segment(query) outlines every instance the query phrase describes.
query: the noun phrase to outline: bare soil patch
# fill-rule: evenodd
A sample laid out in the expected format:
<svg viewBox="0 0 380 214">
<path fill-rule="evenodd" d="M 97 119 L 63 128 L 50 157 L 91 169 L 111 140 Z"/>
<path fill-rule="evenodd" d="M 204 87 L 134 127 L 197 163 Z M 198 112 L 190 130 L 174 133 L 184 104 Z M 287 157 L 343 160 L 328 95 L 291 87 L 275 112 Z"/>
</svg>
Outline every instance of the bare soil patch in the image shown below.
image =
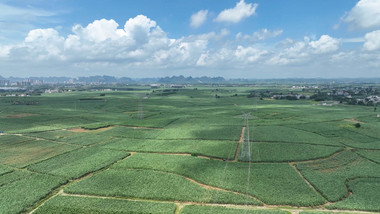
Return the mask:
<svg viewBox="0 0 380 214">
<path fill-rule="evenodd" d="M 190 178 L 186 177 L 185 177 L 186 179 L 198 185 L 207 189 L 211 189 L 215 190 L 226 191 L 226 190 L 216 187 L 207 185 L 205 184 L 200 183 Z"/>
<path fill-rule="evenodd" d="M 81 128 L 80 127 L 68 129 L 68 131 L 79 133 L 97 132 L 99 132 L 109 130 L 115 127 L 111 126 L 108 126 L 110 127 L 106 127 L 92 130 Z"/>
<path fill-rule="evenodd" d="M 364 122 L 362 122 L 354 118 L 349 118 L 351 119 L 344 119 L 344 121 L 352 122 L 355 123 L 364 124 Z"/>
<path fill-rule="evenodd" d="M 235 152 L 235 153 L 233 161 L 237 161 L 238 156 L 240 149 L 242 143 L 244 139 L 244 135 L 246 127 L 242 127 L 242 129 L 240 137 L 237 148 Z"/>
<path fill-rule="evenodd" d="M 25 113 L 24 114 L 10 115 L 6 117 L 11 118 L 20 118 L 33 116 L 37 116 L 39 114 L 35 114 Z"/>
</svg>

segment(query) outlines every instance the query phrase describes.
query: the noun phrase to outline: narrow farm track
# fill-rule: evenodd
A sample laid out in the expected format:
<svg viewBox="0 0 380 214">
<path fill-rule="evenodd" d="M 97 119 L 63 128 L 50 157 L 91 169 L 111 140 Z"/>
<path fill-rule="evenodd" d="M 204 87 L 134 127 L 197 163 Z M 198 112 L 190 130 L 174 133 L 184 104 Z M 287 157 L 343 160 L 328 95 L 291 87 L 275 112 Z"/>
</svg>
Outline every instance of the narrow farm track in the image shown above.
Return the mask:
<svg viewBox="0 0 380 214">
<path fill-rule="evenodd" d="M 294 161 L 289 163 L 311 163 L 317 161 L 325 160 L 331 158 L 333 158 L 337 156 L 345 151 L 350 150 L 350 149 L 345 148 L 345 149 L 338 151 L 326 157 L 323 157 L 315 159 L 308 160 L 302 161 Z"/>
<path fill-rule="evenodd" d="M 380 164 L 380 162 L 376 161 L 364 156 L 357 152 L 358 151 L 353 150 L 354 153 L 355 151 L 355 155 L 356 154 L 360 157 L 367 160 L 376 164 Z"/>
<path fill-rule="evenodd" d="M 61 191 L 56 195 L 75 197 L 93 198 L 106 199 L 121 200 L 139 202 L 145 202 L 168 203 L 176 203 L 176 208 L 175 213 L 179 213 L 182 208 L 189 205 L 199 205 L 206 206 L 223 207 L 248 210 L 281 210 L 286 211 L 290 213 L 298 213 L 302 211 L 310 211 L 310 207 L 297 207 L 278 205 L 267 205 L 263 206 L 251 205 L 224 204 L 214 203 L 192 202 L 168 201 L 164 200 L 133 198 L 124 197 L 104 196 L 91 195 L 73 194 L 65 193 Z M 371 214 L 375 212 L 360 211 L 346 210 L 332 210 L 317 208 L 312 211 L 319 211 L 323 212 L 323 211 L 331 213 L 352 213 Z"/>
<path fill-rule="evenodd" d="M 295 145 L 293 144 L 309 145 L 323 146 L 334 147 L 347 147 L 349 146 L 337 145 L 321 144 L 316 143 L 304 142 L 298 142 L 282 141 L 272 141 L 268 140 L 262 141 L 252 140 L 249 142 L 256 142 L 273 143 L 280 143 L 287 144 L 291 144 Z"/>
<path fill-rule="evenodd" d="M 135 126 L 119 125 L 115 125 L 115 127 L 122 127 L 134 129 L 138 129 L 151 130 L 162 130 L 165 128 L 155 127 L 147 127 Z"/>
<path fill-rule="evenodd" d="M 70 145 L 72 146 L 77 144 L 72 144 L 60 141 L 53 140 L 40 137 L 35 137 L 22 134 L 16 134 L 6 133 L 2 135 L 8 135 L 19 136 L 34 140 L 43 140 L 57 143 L 66 145 Z"/>
<path fill-rule="evenodd" d="M 233 161 L 235 161 L 236 162 L 238 158 L 238 156 L 242 142 L 243 142 L 244 138 L 245 131 L 246 127 L 242 127 L 242 129 L 240 137 L 236 150 Z"/>
<path fill-rule="evenodd" d="M 314 159 L 307 160 L 293 161 L 295 163 L 307 163 L 322 160 L 330 158 L 339 154 L 349 149 L 343 149 L 341 150 L 336 152 L 330 155 L 323 157 L 321 157 Z M 193 154 L 182 152 L 184 153 L 176 152 L 152 152 L 132 151 L 127 151 L 130 152 L 140 153 L 147 154 L 153 154 L 172 155 L 186 156 L 190 156 Z M 195 157 L 213 160 L 215 160 L 227 162 L 233 162 L 248 163 L 248 161 L 238 161 L 234 156 L 234 159 L 227 159 L 209 156 L 203 155 L 198 155 Z M 253 163 L 262 164 L 284 163 L 288 163 L 290 162 L 286 160 L 284 161 L 261 161 L 259 162 L 253 161 Z M 237 149 L 236 152 L 238 152 Z"/>
<path fill-rule="evenodd" d="M 53 190 L 44 198 L 35 203 L 31 208 L 27 209 L 28 211 L 25 213 L 31 214 L 33 213 L 42 206 L 48 201 L 58 195 L 60 195 L 64 194 L 63 191 L 64 188 L 73 183 L 75 183 L 92 176 L 93 175 L 99 173 L 108 169 L 115 164 L 128 158 L 132 156 L 136 153 L 131 152 L 130 154 L 114 162 L 109 165 L 102 168 L 93 172 L 88 173 L 80 177 L 73 180 L 70 180 L 66 183 L 60 186 Z"/>
<path fill-rule="evenodd" d="M 300 207 L 285 205 L 268 205 L 264 203 L 259 199 L 246 193 L 237 192 L 205 184 L 200 183 L 193 179 L 179 174 L 163 171 L 162 172 L 180 176 L 197 185 L 207 189 L 230 192 L 235 194 L 244 195 L 263 203 L 263 206 L 253 205 L 222 204 L 214 203 L 193 202 L 171 201 L 149 199 L 122 197 L 101 196 L 95 195 L 65 193 L 64 189 L 71 184 L 90 177 L 93 175 L 109 169 L 113 165 L 137 153 L 150 153 L 168 155 L 176 155 L 191 156 L 191 153 L 179 153 L 157 152 L 129 152 L 130 154 L 101 169 L 84 175 L 77 179 L 71 180 L 51 191 L 47 196 L 36 203 L 31 207 L 27 213 L 33 213 L 51 199 L 57 196 L 65 196 L 80 197 L 97 198 L 145 202 L 174 203 L 176 206 L 175 213 L 180 213 L 183 207 L 190 205 L 201 205 L 217 207 L 217 206 L 221 206 L 230 208 L 250 210 L 283 210 L 292 213 L 298 213 L 302 211 L 310 211 L 311 207 Z M 361 177 L 347 179 L 345 183 L 347 189 L 347 193 L 343 198 L 338 201 L 333 202 L 329 202 L 324 195 L 315 188 L 302 174 L 295 165 L 297 163 L 307 163 L 332 158 L 337 156 L 343 152 L 349 150 L 353 150 L 356 154 L 352 147 L 345 146 L 347 147 L 328 156 L 310 160 L 289 162 L 285 161 L 267 162 L 257 162 L 258 164 L 273 163 L 282 163 L 287 162 L 311 188 L 325 199 L 325 204 L 313 207 L 313 211 L 327 211 L 331 213 L 361 213 L 365 214 L 374 212 L 345 210 L 331 210 L 323 208 L 327 205 L 341 201 L 352 195 L 347 186 L 348 182 L 359 178 Z M 242 127 L 240 138 L 236 147 L 235 153 L 232 159 L 227 160 L 222 158 L 213 157 L 202 155 L 197 155 L 197 158 L 202 158 L 221 161 L 232 162 L 238 162 L 238 157 L 244 137 L 246 127 Z M 78 145 L 38 137 L 23 135 L 25 134 L 8 134 L 20 136 L 35 140 L 44 140 L 69 145 Z M 134 129 L 164 129 L 162 128 L 136 127 L 131 126 L 115 125 Z M 85 146 L 81 146 L 79 149 L 93 146 L 105 143 L 112 138 L 97 143 Z M 362 158 L 366 159 L 372 162 L 379 164 L 379 163 L 357 154 Z M 301 144 L 320 145 L 322 144 L 304 143 L 298 143 Z M 323 146 L 342 147 L 337 145 L 325 145 Z M 377 149 L 365 149 L 368 150 L 379 150 Z M 283 143 L 291 143 L 289 142 L 280 142 Z M 157 172 L 161 170 L 153 170 Z M 232 155 L 234 151 L 230 153 Z"/>
<path fill-rule="evenodd" d="M 290 127 L 285 125 L 278 125 L 281 126 L 294 129 L 303 131 L 319 135 L 320 136 L 325 137 L 327 137 L 317 132 L 310 131 L 294 127 Z M 342 146 L 346 147 L 346 148 L 363 149 L 363 148 L 356 147 L 354 146 L 348 145 L 342 142 L 337 142 L 343 145 Z M 361 133 L 355 132 L 356 134 L 360 135 L 374 139 L 374 141 L 376 141 L 380 140 L 380 139 L 372 136 L 366 135 Z M 380 149 L 373 148 L 371 149 L 365 149 L 368 150 L 380 150 Z M 326 121 L 329 122 L 333 122 L 337 120 L 331 120 L 333 121 Z M 335 146 L 333 145 L 325 145 L 328 146 Z M 323 145 L 321 144 L 314 144 L 317 145 Z M 344 129 L 350 131 L 352 130 Z M 307 144 L 311 144 L 309 143 L 304 143 Z M 338 120 L 337 121 L 341 121 L 342 120 Z M 304 123 L 307 124 L 309 123 Z M 318 123 L 320 123 L 319 121 Z M 336 147 L 338 147 L 337 145 Z"/>
<path fill-rule="evenodd" d="M 151 169 L 147 169 L 151 171 L 162 172 L 173 175 L 179 176 L 184 178 L 196 184 L 201 187 L 208 189 L 222 191 L 229 192 L 240 195 L 243 195 L 258 201 L 264 205 L 266 204 L 259 199 L 251 195 L 244 193 L 239 192 L 226 189 L 209 185 L 201 183 L 189 177 L 179 174 L 171 172 L 169 172 L 161 170 Z M 130 170 L 134 170 L 133 168 Z"/>
<path fill-rule="evenodd" d="M 328 201 L 325 196 L 314 187 L 302 174 L 295 165 L 294 162 L 292 162 L 288 164 L 297 172 L 297 173 L 308 185 L 311 188 L 318 194 L 322 196 L 325 200 L 325 203 L 329 202 Z"/>
<path fill-rule="evenodd" d="M 376 178 L 380 178 L 380 177 L 356 177 L 354 178 L 349 178 L 345 180 L 345 187 L 347 191 L 347 192 L 342 198 L 337 201 L 331 202 L 327 202 L 327 203 L 322 206 L 324 206 L 337 203 L 338 202 L 342 201 L 348 198 L 348 197 L 353 195 L 353 192 L 349 189 L 348 184 L 349 182 L 359 179 Z"/>
</svg>

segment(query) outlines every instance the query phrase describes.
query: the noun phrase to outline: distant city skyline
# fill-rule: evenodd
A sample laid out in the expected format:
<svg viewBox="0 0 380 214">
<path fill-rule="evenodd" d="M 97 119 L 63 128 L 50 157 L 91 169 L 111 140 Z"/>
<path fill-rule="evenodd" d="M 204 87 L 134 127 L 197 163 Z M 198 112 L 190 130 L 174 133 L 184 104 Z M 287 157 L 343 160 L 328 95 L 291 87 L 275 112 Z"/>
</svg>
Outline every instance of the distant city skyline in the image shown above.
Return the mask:
<svg viewBox="0 0 380 214">
<path fill-rule="evenodd" d="M 105 75 L 137 78 L 170 76 L 174 75 L 195 76 L 221 76 L 227 78 L 337 78 L 380 77 L 380 0 L 312 0 L 308 1 L 298 0 L 277 1 L 273 0 L 195 0 L 191 1 L 179 0 L 104 1 L 74 0 L 0 0 L 0 75 L 5 77 L 14 76 L 20 77 L 39 76 L 82 76 Z"/>
</svg>

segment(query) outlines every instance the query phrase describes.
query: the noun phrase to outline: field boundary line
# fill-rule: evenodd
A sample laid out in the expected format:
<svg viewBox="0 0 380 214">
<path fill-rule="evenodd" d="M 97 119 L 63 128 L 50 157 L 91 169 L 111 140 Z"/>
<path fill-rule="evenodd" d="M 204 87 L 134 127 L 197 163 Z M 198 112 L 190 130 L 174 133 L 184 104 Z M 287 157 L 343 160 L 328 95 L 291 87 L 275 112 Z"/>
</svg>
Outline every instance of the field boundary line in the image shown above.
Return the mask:
<svg viewBox="0 0 380 214">
<path fill-rule="evenodd" d="M 159 127 L 150 127 L 136 126 L 120 125 L 115 125 L 110 127 L 123 127 L 133 129 L 139 129 L 154 130 L 162 130 L 165 128 Z"/>
<path fill-rule="evenodd" d="M 298 163 L 305 163 L 323 160 L 330 158 L 344 151 L 346 151 L 347 150 L 342 147 L 341 146 L 342 150 L 337 151 L 334 153 L 327 156 L 321 157 L 315 158 L 317 159 L 303 160 L 294 160 L 274 161 L 251 161 L 252 163 L 257 164 L 283 164 L 291 162 Z M 139 151 L 132 151 L 116 149 L 111 148 L 107 148 L 107 149 L 119 151 L 123 151 L 139 153 L 144 154 L 153 154 L 172 155 L 187 156 L 191 156 L 192 153 L 188 153 L 174 152 L 173 153 L 169 152 L 159 152 Z M 226 159 L 218 157 L 209 156 L 203 155 L 199 154 L 201 155 L 193 156 L 193 157 L 206 159 L 219 161 L 228 162 L 235 162 L 244 164 L 248 164 L 250 162 L 246 161 L 236 161 L 233 159 Z M 253 143 L 255 142 L 250 142 Z"/>
<path fill-rule="evenodd" d="M 354 181 L 358 179 L 380 179 L 380 177 L 372 176 L 367 176 L 369 177 L 363 176 L 356 176 L 358 177 L 354 177 L 345 179 L 344 184 L 347 191 L 347 192 L 343 197 L 338 200 L 326 203 L 326 204 L 323 205 L 327 205 L 334 204 L 341 201 L 342 201 L 346 199 L 350 196 L 354 194 L 353 193 L 348 186 L 348 183 L 352 181 Z"/>
<path fill-rule="evenodd" d="M 43 140 L 52 142 L 60 144 L 68 145 L 73 146 L 79 146 L 81 145 L 68 143 L 66 142 L 58 141 L 46 138 L 33 136 L 27 135 L 24 134 L 26 133 L 18 134 L 7 133 L 4 135 L 8 135 L 19 136 L 27 138 L 31 140 L 37 140 L 35 141 Z M 25 142 L 27 142 L 26 140 Z"/>
<path fill-rule="evenodd" d="M 143 154 L 153 154 L 170 155 L 187 156 L 191 156 L 193 157 L 206 159 L 211 160 L 224 161 L 228 162 L 232 162 L 234 160 L 230 159 L 227 159 L 219 157 L 208 156 L 200 154 L 195 155 L 197 156 L 192 156 L 192 153 L 180 152 L 158 152 L 140 151 L 133 151 L 123 150 L 107 148 L 108 149 L 119 151 L 123 151 L 132 152 Z"/>
<path fill-rule="evenodd" d="M 225 207 L 238 209 L 261 210 L 281 210 L 290 212 L 299 211 L 310 211 L 310 207 L 298 207 L 294 206 L 274 205 L 267 205 L 263 206 L 255 205 L 231 204 L 215 203 L 191 202 L 181 201 L 170 201 L 154 199 L 135 198 L 131 197 L 106 196 L 91 195 L 83 194 L 72 194 L 63 192 L 59 195 L 66 197 L 75 197 L 92 198 L 107 199 L 122 200 L 140 202 L 144 202 L 167 203 L 173 203 L 179 206 L 186 207 L 184 206 L 193 205 L 209 206 L 220 207 Z M 313 209 L 312 211 L 315 211 L 339 213 L 343 212 L 346 213 L 351 213 L 355 214 L 359 213 L 364 214 L 373 214 L 377 212 L 364 211 L 348 210 L 335 210 L 319 208 L 320 209 Z"/>
<path fill-rule="evenodd" d="M 239 139 L 223 139 L 217 138 L 219 139 L 205 138 L 160 138 L 146 137 L 136 138 L 138 137 L 123 136 L 117 135 L 112 137 L 123 139 L 130 139 L 147 140 L 158 140 L 177 141 L 187 140 L 200 141 L 222 141 L 235 142 Z M 95 135 L 100 135 L 96 133 L 95 133 Z"/>
<path fill-rule="evenodd" d="M 294 162 L 292 162 L 288 164 L 297 172 L 297 173 L 308 185 L 309 187 L 313 189 L 314 193 L 315 192 L 324 198 L 325 202 L 325 204 L 329 202 L 326 197 L 311 184 L 302 174 L 294 164 Z"/>
<path fill-rule="evenodd" d="M 30 210 L 32 211 L 27 211 L 28 214 L 32 214 L 47 202 L 58 195 L 60 195 L 64 194 L 63 189 L 64 191 L 64 188 L 73 183 L 74 183 L 78 182 L 95 174 L 99 173 L 108 169 L 113 165 L 119 162 L 124 160 L 129 157 L 130 157 L 135 153 L 129 153 L 129 154 L 122 158 L 102 168 L 92 172 L 90 172 L 79 177 L 73 180 L 67 179 L 67 182 L 59 186 L 51 191 L 43 198 L 36 202 L 30 207 L 25 210 Z"/>
<path fill-rule="evenodd" d="M 376 164 L 380 164 L 380 162 L 378 162 L 374 160 L 373 160 L 370 158 L 366 157 L 362 155 L 356 151 L 358 149 L 354 149 L 356 150 L 353 150 L 353 152 L 362 158 L 367 160 Z M 374 151 L 372 150 L 371 150 L 369 151 Z"/>
<path fill-rule="evenodd" d="M 253 140 L 250 142 L 255 143 L 276 143 L 297 144 L 312 145 L 319 146 L 336 147 L 349 147 L 345 145 L 337 145 L 325 144 L 321 144 L 305 142 L 298 142 L 282 141 L 275 141 L 267 140 L 261 141 Z"/>
<path fill-rule="evenodd" d="M 317 161 L 327 160 L 327 159 L 336 157 L 337 156 L 345 151 L 346 151 L 350 150 L 346 148 L 343 149 L 338 151 L 328 156 L 319 158 L 317 159 L 308 160 L 300 161 L 292 161 L 287 163 L 298 163 L 296 164 L 301 163 L 299 164 L 306 163 L 311 163 Z"/>
<path fill-rule="evenodd" d="M 150 171 L 161 172 L 165 173 L 179 176 L 184 178 L 204 188 L 209 189 L 215 190 L 228 192 L 241 195 L 247 196 L 263 204 L 263 205 L 267 205 L 265 203 L 256 197 L 249 194 L 244 193 L 219 187 L 215 186 L 212 186 L 207 184 L 201 183 L 189 177 L 179 174 L 172 172 L 161 170 L 154 169 L 138 168 L 126 168 L 124 169 L 131 170 L 145 170 Z M 113 169 L 116 170 L 121 170 L 119 169 Z"/>
<path fill-rule="evenodd" d="M 244 136 L 246 127 L 244 126 L 243 125 L 241 132 L 240 139 L 239 139 L 235 154 L 233 160 L 235 163 L 237 160 L 238 156 L 241 146 L 242 143 L 244 139 Z"/>
<path fill-rule="evenodd" d="M 84 148 L 80 147 L 77 147 L 79 148 L 76 148 L 72 150 L 66 151 L 62 153 L 55 155 L 51 157 L 49 157 L 45 159 L 40 160 L 36 162 L 29 164 L 19 169 L 25 169 L 30 170 L 27 168 L 33 165 L 38 164 L 45 161 L 49 160 L 62 155 L 67 154 L 71 152 L 73 152 Z M 42 173 L 45 174 L 49 174 L 47 173 Z M 32 172 L 34 172 L 33 170 Z"/>
<path fill-rule="evenodd" d="M 220 176 L 219 185 L 222 186 L 224 181 L 225 176 L 228 165 L 228 162 L 225 162 L 224 171 L 223 169 L 223 174 Z M 226 159 L 229 159 L 232 152 L 233 155 L 233 149 L 232 147 L 229 151 L 228 158 Z M 215 200 L 219 197 L 219 195 L 217 191 L 216 193 Z M 254 200 L 255 200 L 262 203 L 263 205 L 264 203 L 260 202 L 262 201 L 254 198 Z M 211 199 L 213 195 L 212 192 L 209 197 L 209 199 Z M 248 200 L 248 198 L 250 196 L 246 196 Z M 244 136 L 243 134 L 243 138 L 244 140 Z M 213 210 L 212 208 L 211 212 Z M 243 132 L 243 127 L 242 130 Z M 238 145 L 237 146 L 238 148 Z"/>
</svg>

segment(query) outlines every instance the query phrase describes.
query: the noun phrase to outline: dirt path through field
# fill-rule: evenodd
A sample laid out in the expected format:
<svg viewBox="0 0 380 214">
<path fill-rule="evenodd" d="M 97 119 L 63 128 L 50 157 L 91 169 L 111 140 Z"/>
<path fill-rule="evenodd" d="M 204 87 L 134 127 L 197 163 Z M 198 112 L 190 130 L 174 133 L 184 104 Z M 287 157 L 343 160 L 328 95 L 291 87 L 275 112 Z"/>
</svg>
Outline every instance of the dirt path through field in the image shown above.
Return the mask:
<svg viewBox="0 0 380 214">
<path fill-rule="evenodd" d="M 239 141 L 238 142 L 237 148 L 235 153 L 233 161 L 235 161 L 236 163 L 237 160 L 241 145 L 244 139 L 244 136 L 246 127 L 242 127 L 242 129 Z"/>
<path fill-rule="evenodd" d="M 93 175 L 109 169 L 112 166 L 132 156 L 133 156 L 134 152 L 132 152 L 130 153 L 124 157 L 114 162 L 109 165 L 102 168 L 96 171 L 88 173 L 84 175 L 73 180 L 69 180 L 67 183 L 60 186 L 53 190 L 44 198 L 35 203 L 31 208 L 28 209 L 31 210 L 26 212 L 26 213 L 31 214 L 33 213 L 47 202 L 58 195 L 65 195 L 64 190 L 64 188 L 73 183 L 75 183 L 87 178 L 93 176 Z"/>
<path fill-rule="evenodd" d="M 294 169 L 297 173 L 309 186 L 311 188 L 318 194 L 322 196 L 325 200 L 325 204 L 326 203 L 328 202 L 326 198 L 320 193 L 322 192 L 320 192 L 305 178 L 295 165 L 294 162 L 292 162 L 288 164 L 290 165 L 290 166 L 294 168 Z"/>
<path fill-rule="evenodd" d="M 298 213 L 302 211 L 314 211 L 319 212 L 340 213 L 350 213 L 371 214 L 375 212 L 358 211 L 348 210 L 332 210 L 319 208 L 315 209 L 311 209 L 310 207 L 297 207 L 278 205 L 267 205 L 263 206 L 253 205 L 244 205 L 232 204 L 214 203 L 192 202 L 170 201 L 165 200 L 134 198 L 123 197 L 101 196 L 93 195 L 71 194 L 62 192 L 59 194 L 63 196 L 78 197 L 96 198 L 103 199 L 107 199 L 122 200 L 138 202 L 144 202 L 167 203 L 172 203 L 176 204 L 176 209 L 175 213 L 179 213 L 182 208 L 189 205 L 197 205 L 206 206 L 223 207 L 246 210 L 280 210 L 285 211 L 291 213 Z"/>
<path fill-rule="evenodd" d="M 23 114 L 13 115 L 9 115 L 6 117 L 11 118 L 20 118 L 34 116 L 38 116 L 38 114 L 24 113 Z"/>
<path fill-rule="evenodd" d="M 116 126 L 130 128 L 135 129 L 139 129 L 154 130 L 162 130 L 165 128 L 152 127 L 148 127 L 136 126 L 120 125 L 114 125 Z"/>
</svg>

